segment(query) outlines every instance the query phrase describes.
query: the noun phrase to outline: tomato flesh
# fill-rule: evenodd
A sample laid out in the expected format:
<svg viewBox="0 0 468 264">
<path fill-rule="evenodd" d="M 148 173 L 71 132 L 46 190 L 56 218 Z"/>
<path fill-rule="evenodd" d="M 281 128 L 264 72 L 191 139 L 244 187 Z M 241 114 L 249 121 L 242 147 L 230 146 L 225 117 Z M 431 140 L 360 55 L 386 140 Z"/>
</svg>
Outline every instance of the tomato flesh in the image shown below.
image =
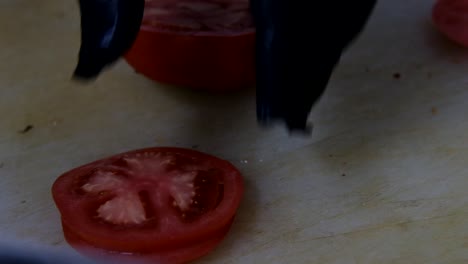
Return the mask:
<svg viewBox="0 0 468 264">
<path fill-rule="evenodd" d="M 177 1 L 169 0 L 151 0 L 146 2 L 144 18 L 138 37 L 125 57 L 127 61 L 135 70 L 156 81 L 186 87 L 216 91 L 228 91 L 253 86 L 255 79 L 254 61 L 255 39 L 255 31 L 249 9 L 249 1 L 245 0 L 181 0 Z"/>
<path fill-rule="evenodd" d="M 211 34 L 224 35 L 237 34 L 253 28 L 253 22 L 249 10 L 249 2 L 244 0 L 233 0 L 229 1 L 223 0 L 180 0 L 176 1 L 170 0 L 156 0 L 152 1 L 146 1 L 143 22 L 144 27 L 148 27 L 155 30 L 159 30 L 171 32 L 183 32 L 191 34 Z"/>
<path fill-rule="evenodd" d="M 162 252 L 172 252 L 189 248 L 195 250 L 198 241 L 220 241 L 220 232 L 224 236 L 233 220 L 240 202 L 243 190 L 241 173 L 228 162 L 194 150 L 161 147 L 138 150 L 116 155 L 81 166 L 63 174 L 57 179 L 52 188 L 53 198 L 61 214 L 64 229 L 84 243 L 106 251 L 129 252 L 137 254 L 155 254 Z"/>
<path fill-rule="evenodd" d="M 468 47 L 468 0 L 438 0 L 433 7 L 432 14 L 432 19 L 435 26 L 439 31 L 451 40 L 464 47 Z"/>
</svg>

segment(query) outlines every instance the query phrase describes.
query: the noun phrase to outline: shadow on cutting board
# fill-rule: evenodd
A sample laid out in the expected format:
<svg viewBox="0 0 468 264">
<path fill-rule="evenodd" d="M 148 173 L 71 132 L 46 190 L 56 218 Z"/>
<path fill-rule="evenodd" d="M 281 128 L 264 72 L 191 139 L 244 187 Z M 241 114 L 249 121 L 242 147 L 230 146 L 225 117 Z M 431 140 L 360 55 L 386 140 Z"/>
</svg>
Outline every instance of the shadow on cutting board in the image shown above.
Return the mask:
<svg viewBox="0 0 468 264">
<path fill-rule="evenodd" d="M 240 90 L 220 93 L 196 90 L 183 87 L 178 87 L 156 83 L 157 89 L 164 89 L 163 93 L 176 99 L 182 107 L 186 107 L 191 110 L 194 117 L 189 120 L 189 123 L 184 124 L 186 131 L 181 132 L 183 136 L 185 142 L 193 142 L 193 148 L 203 150 L 203 142 L 212 147 L 209 147 L 215 151 L 214 155 L 225 153 L 229 153 L 229 148 L 232 142 L 226 139 L 227 132 L 237 131 L 244 134 L 246 126 L 256 126 L 255 111 L 255 90 L 253 87 Z"/>
</svg>

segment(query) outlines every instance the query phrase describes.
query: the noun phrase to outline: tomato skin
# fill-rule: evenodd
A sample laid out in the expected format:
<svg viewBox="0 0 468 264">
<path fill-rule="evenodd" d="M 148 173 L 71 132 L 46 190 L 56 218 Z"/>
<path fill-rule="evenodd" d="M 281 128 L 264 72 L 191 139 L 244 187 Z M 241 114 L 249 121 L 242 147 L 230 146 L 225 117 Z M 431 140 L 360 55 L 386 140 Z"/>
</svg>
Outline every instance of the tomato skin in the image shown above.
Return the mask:
<svg viewBox="0 0 468 264">
<path fill-rule="evenodd" d="M 432 20 L 437 30 L 438 30 L 445 36 L 452 41 L 464 47 L 468 47 L 468 0 L 438 0 L 434 5 L 432 11 Z"/>
<path fill-rule="evenodd" d="M 156 81 L 163 83 L 197 89 L 213 91 L 230 91 L 255 86 L 255 63 L 254 59 L 255 39 L 255 33 L 254 29 L 231 35 L 174 33 L 155 30 L 148 26 L 142 26 L 136 40 L 131 48 L 124 57 L 129 64 L 138 72 Z"/>
<path fill-rule="evenodd" d="M 203 255 L 216 246 L 228 232 L 241 200 L 243 192 L 243 181 L 239 171 L 228 162 L 207 154 L 188 149 L 169 147 L 156 147 L 136 150 L 119 154 L 89 163 L 71 170 L 61 175 L 54 183 L 52 190 L 54 200 L 61 214 L 64 231 L 72 230 L 73 236 L 78 238 L 85 244 L 98 248 L 102 251 L 115 251 L 151 254 L 157 252 L 176 251 L 179 247 L 191 249 L 185 251 L 194 256 Z M 137 227 L 122 225 L 104 224 L 96 217 L 95 210 L 90 210 L 94 204 L 99 204 L 106 195 L 96 194 L 83 194 L 82 187 L 90 178 L 93 172 L 118 161 L 123 157 L 144 157 L 148 153 L 168 153 L 188 157 L 203 169 L 212 166 L 222 172 L 223 191 L 222 198 L 213 210 L 203 214 L 196 222 L 187 224 L 177 223 L 169 225 L 172 229 L 164 230 L 149 226 Z M 201 248 L 202 252 L 198 252 L 190 246 L 212 237 L 215 244 L 208 243 Z M 129 176 L 130 181 L 142 182 L 147 185 L 146 179 L 138 176 Z M 161 213 L 175 212 L 167 210 Z M 165 217 L 160 215 L 156 217 Z"/>
<path fill-rule="evenodd" d="M 127 252 L 123 252 L 109 251 L 95 247 L 92 245 L 84 241 L 70 228 L 64 222 L 62 225 L 65 239 L 70 246 L 84 255 L 94 259 L 100 259 L 107 262 L 117 264 L 182 264 L 190 262 L 206 255 L 217 247 L 222 241 L 227 234 L 234 220 L 233 218 L 226 227 L 212 237 L 211 238 L 207 238 L 203 241 L 197 241 L 191 245 L 187 245 L 182 248 L 163 251 L 156 251 L 145 254 L 134 254 Z"/>
</svg>

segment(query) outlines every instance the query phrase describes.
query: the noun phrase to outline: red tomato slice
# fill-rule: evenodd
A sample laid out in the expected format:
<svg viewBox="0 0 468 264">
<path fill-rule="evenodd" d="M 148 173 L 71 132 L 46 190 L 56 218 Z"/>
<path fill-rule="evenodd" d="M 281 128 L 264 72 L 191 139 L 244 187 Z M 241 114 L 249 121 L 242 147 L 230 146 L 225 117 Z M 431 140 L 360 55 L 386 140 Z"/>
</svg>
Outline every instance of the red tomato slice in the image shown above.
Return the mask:
<svg viewBox="0 0 468 264">
<path fill-rule="evenodd" d="M 433 8 L 432 15 L 432 19 L 434 24 L 438 30 L 451 40 L 463 46 L 468 47 L 468 0 L 438 0 L 435 4 Z"/>
<path fill-rule="evenodd" d="M 199 258 L 211 252 L 223 239 L 228 232 L 232 222 L 231 223 L 223 230 L 211 238 L 207 238 L 203 241 L 199 241 L 191 245 L 171 250 L 159 251 L 143 254 L 134 254 L 126 252 L 124 253 L 112 251 L 108 251 L 95 247 L 84 241 L 70 228 L 63 222 L 63 230 L 66 241 L 75 249 L 84 255 L 94 259 L 101 259 L 104 261 L 116 264 L 156 264 L 182 264 Z"/>
<path fill-rule="evenodd" d="M 228 228 L 237 211 L 243 192 L 243 182 L 240 172 L 228 162 L 207 154 L 187 149 L 164 147 L 133 150 L 81 166 L 63 174 L 55 182 L 52 188 L 53 198 L 61 214 L 63 224 L 85 243 L 104 250 L 137 253 L 149 253 L 171 251 L 192 246 L 196 243 L 216 238 Z"/>
<path fill-rule="evenodd" d="M 254 86 L 255 74 L 254 67 L 255 31 L 249 9 L 249 0 L 147 0 L 143 22 L 138 36 L 131 49 L 125 56 L 126 60 L 135 70 L 156 81 L 165 83 L 193 88 L 217 91 L 225 91 Z"/>
</svg>

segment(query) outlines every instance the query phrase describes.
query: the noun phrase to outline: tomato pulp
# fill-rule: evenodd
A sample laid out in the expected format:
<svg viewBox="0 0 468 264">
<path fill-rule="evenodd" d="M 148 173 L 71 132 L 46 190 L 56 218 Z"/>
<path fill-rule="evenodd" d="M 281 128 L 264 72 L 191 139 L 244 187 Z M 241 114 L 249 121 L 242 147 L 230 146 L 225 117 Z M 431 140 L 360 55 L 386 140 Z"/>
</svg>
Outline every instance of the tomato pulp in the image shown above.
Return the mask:
<svg viewBox="0 0 468 264">
<path fill-rule="evenodd" d="M 432 12 L 432 19 L 435 26 L 439 31 L 451 40 L 464 47 L 468 47 L 468 0 L 438 0 L 433 7 Z"/>
<path fill-rule="evenodd" d="M 229 230 L 241 200 L 243 192 L 243 181 L 240 172 L 228 162 L 207 154 L 188 149 L 164 147 L 137 150 L 116 155 L 81 166 L 63 174 L 54 183 L 52 189 L 53 198 L 60 212 L 65 237 L 69 244 L 85 255 L 109 257 L 123 261 L 127 260 L 131 263 L 148 263 L 156 261 L 162 264 L 184 263 L 202 256 L 214 249 L 222 240 Z"/>
<path fill-rule="evenodd" d="M 204 90 L 219 91 L 230 91 L 253 86 L 255 82 L 255 60 L 254 56 L 255 48 L 255 32 L 249 8 L 249 0 L 147 0 L 142 25 L 136 40 L 125 56 L 126 61 L 138 72 L 158 82 Z"/>
</svg>

